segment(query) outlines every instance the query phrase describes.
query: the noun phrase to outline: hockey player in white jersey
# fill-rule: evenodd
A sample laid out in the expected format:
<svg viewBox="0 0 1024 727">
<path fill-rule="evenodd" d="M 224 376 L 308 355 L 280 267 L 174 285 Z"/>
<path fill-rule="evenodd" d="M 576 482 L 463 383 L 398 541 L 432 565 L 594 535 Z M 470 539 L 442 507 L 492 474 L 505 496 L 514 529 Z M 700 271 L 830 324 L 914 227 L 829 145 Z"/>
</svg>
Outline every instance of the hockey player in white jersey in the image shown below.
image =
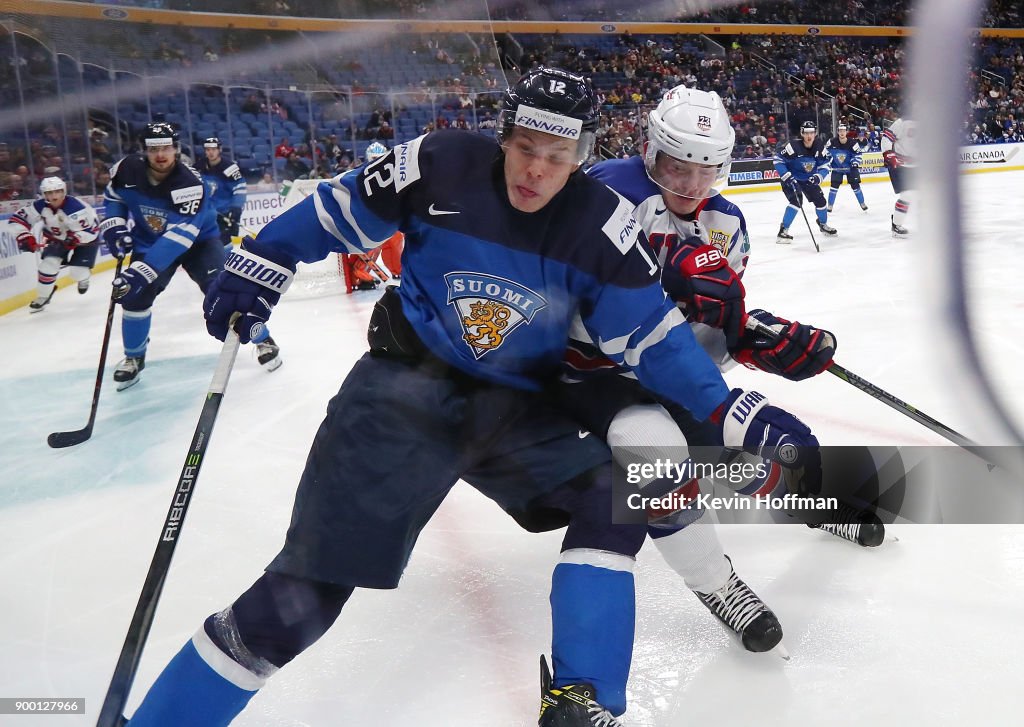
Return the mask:
<svg viewBox="0 0 1024 727">
<path fill-rule="evenodd" d="M 633 211 L 663 263 L 662 284 L 691 320 L 697 339 L 724 371 L 738 362 L 798 381 L 826 370 L 835 351 L 835 337 L 829 332 L 776 317 L 762 310 L 752 310 L 749 315 L 781 332 L 779 340 L 769 341 L 744 330 L 745 310 L 741 278 L 751 249 L 742 212 L 717 191 L 727 182 L 735 134 L 718 94 L 680 87 L 670 91 L 648 118 L 648 140 L 643 158 L 602 162 L 589 172 L 637 205 Z M 682 447 L 706 444 L 705 433 L 686 411 L 667 402 L 643 395 L 633 380 L 607 375 L 617 370 L 589 340 L 573 340 L 567 356 L 566 376 L 569 405 L 592 432 L 605 435 L 615 454 L 625 459 L 640 456 L 677 458 Z M 718 539 L 709 513 L 689 513 L 670 527 L 652 527 L 649 533 L 665 559 L 718 618 L 739 635 L 748 651 L 770 650 L 781 640 L 782 630 L 775 615 L 736 574 Z M 877 545 L 883 536 L 880 522 L 828 523 L 824 530 L 864 545 Z M 787 484 L 775 467 L 767 476 L 738 486 L 745 495 L 785 494 Z M 698 482 L 686 484 L 688 498 L 696 494 Z"/>
<path fill-rule="evenodd" d="M 97 240 L 99 232 L 97 214 L 91 205 L 73 196 L 68 196 L 65 182 L 56 176 L 42 179 L 40 187 L 42 198 L 18 210 L 9 220 L 17 229 L 17 245 L 25 253 L 42 249 L 38 270 L 37 296 L 29 305 L 31 313 L 40 312 L 50 301 L 54 293 L 58 274 L 62 267 L 67 267 L 71 278 L 77 282 L 77 289 L 80 294 L 86 293 L 90 285 L 91 268 L 95 263 L 98 249 Z M 41 227 L 41 244 L 32 232 L 37 224 Z"/>
<path fill-rule="evenodd" d="M 887 168 L 893 188 L 897 195 L 891 222 L 891 230 L 894 236 L 901 237 L 908 235 L 905 223 L 909 208 L 911 191 L 911 178 L 915 164 L 916 153 L 915 130 L 915 121 L 899 118 L 882 134 L 881 145 L 884 163 Z"/>
</svg>

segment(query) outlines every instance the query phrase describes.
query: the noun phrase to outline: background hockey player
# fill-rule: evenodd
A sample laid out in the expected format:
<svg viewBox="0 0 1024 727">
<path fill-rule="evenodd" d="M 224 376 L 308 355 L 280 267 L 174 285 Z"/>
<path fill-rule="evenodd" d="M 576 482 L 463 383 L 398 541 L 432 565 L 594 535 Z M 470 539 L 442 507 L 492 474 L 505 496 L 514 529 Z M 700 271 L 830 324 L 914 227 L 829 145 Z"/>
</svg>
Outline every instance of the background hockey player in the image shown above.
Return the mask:
<svg viewBox="0 0 1024 727">
<path fill-rule="evenodd" d="M 105 191 L 106 217 L 101 225 L 104 240 L 111 254 L 119 258 L 131 253 L 132 262 L 114 281 L 115 294 L 122 308 L 122 335 L 125 357 L 115 369 L 114 378 L 120 391 L 136 383 L 145 365 L 154 300 L 166 287 L 180 265 L 204 292 L 223 266 L 225 254 L 215 216 L 199 173 L 179 160 L 178 134 L 170 124 L 160 122 L 147 125 L 143 133 L 144 154 L 128 155 L 111 168 L 111 180 Z M 280 365 L 279 350 L 267 334 L 256 341 L 261 365 L 271 369 Z M 129 218 L 135 223 L 130 232 L 127 225 Z"/>
<path fill-rule="evenodd" d="M 849 135 L 849 127 L 844 123 L 840 123 L 837 127 L 837 135 L 828 141 L 826 149 L 830 159 L 831 175 L 827 211 L 831 214 L 839 190 L 845 177 L 848 181 L 862 210 L 867 211 L 867 207 L 861 185 L 860 171 L 863 149 L 858 140 Z"/>
<path fill-rule="evenodd" d="M 35 252 L 42 249 L 37 271 L 37 297 L 29 304 L 30 312 L 39 312 L 49 303 L 54 293 L 59 270 L 66 265 L 70 277 L 77 282 L 77 289 L 80 294 L 87 292 L 90 283 L 91 269 L 95 263 L 98 250 L 97 240 L 99 230 L 96 212 L 88 203 L 67 194 L 65 182 L 58 177 L 47 177 L 39 184 L 42 198 L 16 211 L 9 220 L 17 229 L 16 238 L 19 249 L 24 252 Z M 42 244 L 32 232 L 37 223 L 41 226 Z"/>
<path fill-rule="evenodd" d="M 881 146 L 884 163 L 888 170 L 893 189 L 897 196 L 891 221 L 891 230 L 894 236 L 904 237 L 909 233 L 905 225 L 910 202 L 913 169 L 915 165 L 916 145 L 914 138 L 915 121 L 899 118 L 892 123 L 882 134 Z"/>
<path fill-rule="evenodd" d="M 387 281 L 376 262 L 382 260 L 391 277 L 397 280 L 401 275 L 401 256 L 404 243 L 404 233 L 397 232 L 377 249 L 367 254 L 344 254 L 343 259 L 347 291 L 376 289 L 379 283 Z M 374 141 L 366 148 L 365 159 L 366 163 L 371 163 L 388 153 L 388 149 L 382 142 Z"/>
<path fill-rule="evenodd" d="M 779 175 L 788 204 L 775 242 L 788 245 L 794 237 L 788 231 L 803 203 L 804 195 L 814 204 L 818 227 L 826 235 L 833 236 L 837 234 L 836 229 L 827 224 L 828 215 L 826 201 L 819 186 L 830 171 L 828 155 L 825 150 L 825 144 L 817 135 L 817 125 L 812 121 L 806 121 L 801 125 L 800 137 L 780 145 L 774 157 L 774 166 Z"/>
<path fill-rule="evenodd" d="M 323 635 L 357 587 L 395 588 L 420 530 L 460 476 L 512 513 L 565 512 L 569 521 L 551 593 L 555 677 L 543 690 L 541 725 L 614 727 L 623 711 L 633 632 L 633 561 L 646 533 L 646 523 L 612 524 L 608 448 L 552 407 L 539 388 L 559 367 L 574 320 L 587 327 L 615 362 L 629 365 L 645 384 L 719 426 L 723 441 L 753 449 L 787 442 L 797 445 L 798 465 L 814 469 L 818 454 L 813 434 L 790 414 L 758 403 L 741 422 L 729 416 L 758 397 L 728 387 L 658 283 L 658 268 L 626 202 L 578 169 L 593 150 L 598 103 L 584 78 L 555 69 L 536 69 L 506 91 L 499 128 L 500 147 L 486 137 L 462 131 L 438 131 L 401 145 L 371 164 L 322 183 L 310 197 L 283 213 L 234 254 L 206 296 L 208 329 L 222 339 L 235 312 L 245 314 L 234 326 L 243 341 L 268 317 L 299 261 L 313 262 L 333 252 L 365 253 L 401 229 L 408 233 L 402 286 L 390 286 L 376 306 L 370 327 L 370 352 L 359 359 L 329 406 L 301 478 L 285 546 L 258 581 L 230 607 L 210 617 L 162 673 L 133 717 L 131 725 L 225 725 L 241 710 L 266 679 Z M 364 452 L 386 440 L 388 451 L 368 464 Z M 511 715 L 479 715 L 480 725 L 516 721 Z M 266 288 L 255 269 L 281 273 Z"/>
<path fill-rule="evenodd" d="M 231 247 L 234 238 L 239 236 L 239 225 L 247 196 L 247 185 L 237 164 L 231 159 L 223 155 L 220 140 L 214 136 L 203 140 L 204 156 L 197 161 L 196 167 L 209 189 L 211 202 L 215 213 L 223 245 L 227 248 Z"/>
</svg>

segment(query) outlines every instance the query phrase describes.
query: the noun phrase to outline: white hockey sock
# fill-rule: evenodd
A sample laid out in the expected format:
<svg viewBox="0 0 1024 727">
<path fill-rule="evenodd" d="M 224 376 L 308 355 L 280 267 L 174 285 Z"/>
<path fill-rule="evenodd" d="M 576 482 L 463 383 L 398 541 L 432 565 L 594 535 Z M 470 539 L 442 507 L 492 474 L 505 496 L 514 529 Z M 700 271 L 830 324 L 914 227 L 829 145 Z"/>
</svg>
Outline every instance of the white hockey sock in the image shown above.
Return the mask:
<svg viewBox="0 0 1024 727">
<path fill-rule="evenodd" d="M 664 537 L 654 539 L 655 544 L 667 564 L 683 578 L 686 586 L 692 590 L 707 593 L 717 590 L 725 585 L 731 572 L 731 566 L 726 558 L 715 528 L 715 524 L 709 511 L 704 511 L 703 515 L 696 521 L 673 533 Z"/>
<path fill-rule="evenodd" d="M 668 564 L 682 577 L 688 588 L 707 592 L 721 588 L 728 579 L 731 569 L 717 535 L 715 523 L 711 514 L 706 511 L 695 521 L 670 535 L 655 539 L 655 544 Z M 610 424 L 606 440 L 619 464 L 624 466 L 641 455 L 652 459 L 665 458 L 680 462 L 685 460 L 687 452 L 685 438 L 670 415 L 660 405 L 635 405 L 622 410 Z M 640 486 L 645 487 L 650 482 L 643 482 Z"/>
</svg>

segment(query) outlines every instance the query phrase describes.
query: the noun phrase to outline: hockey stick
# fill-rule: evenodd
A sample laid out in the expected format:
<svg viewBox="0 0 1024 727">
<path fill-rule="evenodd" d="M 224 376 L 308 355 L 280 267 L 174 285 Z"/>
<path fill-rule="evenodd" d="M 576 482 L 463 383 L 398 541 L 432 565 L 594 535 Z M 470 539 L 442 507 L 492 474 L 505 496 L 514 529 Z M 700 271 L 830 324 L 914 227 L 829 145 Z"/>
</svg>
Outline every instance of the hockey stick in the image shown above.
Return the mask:
<svg viewBox="0 0 1024 727">
<path fill-rule="evenodd" d="M 800 208 L 803 216 L 816 251 L 820 253 L 820 248 L 817 242 L 815 237 L 805 210 L 801 202 Z"/>
<path fill-rule="evenodd" d="M 239 336 L 229 327 L 194 435 L 183 466 L 136 608 L 97 721 L 97 727 L 117 727 L 123 723 L 123 711 L 141 659 L 143 649 L 155 616 L 155 612 L 199 474 L 239 346 Z"/>
<path fill-rule="evenodd" d="M 987 458 L 975 450 L 980 449 L 980 445 L 877 386 L 858 376 L 847 369 L 833 362 L 826 370 L 846 382 L 879 401 L 910 418 L 950 441 L 964 448 L 988 462 Z M 748 317 L 745 324 L 747 328 L 776 341 L 779 335 L 775 330 L 754 318 Z"/>
<path fill-rule="evenodd" d="M 79 444 L 89 439 L 92 433 L 96 417 L 101 389 L 116 303 L 115 294 L 117 290 L 112 290 L 106 320 L 93 395 L 89 418 L 85 427 L 78 430 L 51 433 L 47 439 L 48 445 L 53 448 L 64 448 Z M 118 258 L 114 275 L 115 279 L 120 275 L 124 257 Z"/>
</svg>

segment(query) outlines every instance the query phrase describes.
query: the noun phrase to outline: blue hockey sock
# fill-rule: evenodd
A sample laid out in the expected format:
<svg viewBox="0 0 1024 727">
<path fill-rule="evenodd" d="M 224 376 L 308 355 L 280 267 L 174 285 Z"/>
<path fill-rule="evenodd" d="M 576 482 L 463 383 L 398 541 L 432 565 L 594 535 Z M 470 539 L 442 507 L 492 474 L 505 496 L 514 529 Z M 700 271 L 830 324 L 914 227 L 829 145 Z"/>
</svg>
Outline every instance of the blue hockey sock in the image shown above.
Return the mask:
<svg viewBox="0 0 1024 727">
<path fill-rule="evenodd" d="M 178 653 L 163 670 L 128 723 L 132 727 L 226 727 L 243 709 L 266 680 L 246 670 L 217 648 L 202 629 Z"/>
<path fill-rule="evenodd" d="M 635 559 L 605 551 L 567 550 L 553 572 L 551 598 L 553 631 L 552 644 L 552 657 L 554 668 L 554 686 L 565 686 L 582 682 L 591 684 L 597 691 L 597 700 L 614 715 L 621 715 L 626 709 L 626 688 L 633 646 L 635 611 L 635 591 L 632 569 Z"/>
<path fill-rule="evenodd" d="M 827 208 L 816 208 L 816 216 L 819 223 L 823 224 L 827 222 Z"/>
<path fill-rule="evenodd" d="M 152 316 L 150 308 L 143 311 L 134 311 L 124 310 L 122 316 L 122 337 L 126 356 L 135 357 L 143 356 L 146 351 Z"/>
<path fill-rule="evenodd" d="M 791 205 L 785 209 L 782 223 L 783 227 L 787 229 L 791 226 L 797 215 L 797 208 Z"/>
<path fill-rule="evenodd" d="M 864 194 L 861 188 L 859 188 L 854 191 L 858 203 L 862 205 L 865 204 Z"/>
<path fill-rule="evenodd" d="M 829 192 L 828 203 L 829 206 L 833 206 L 839 190 L 837 187 L 831 187 Z"/>
<path fill-rule="evenodd" d="M 254 336 L 251 337 L 251 343 L 256 344 L 260 343 L 264 341 L 270 337 L 269 329 L 266 325 L 260 326 L 260 331 Z"/>
</svg>

